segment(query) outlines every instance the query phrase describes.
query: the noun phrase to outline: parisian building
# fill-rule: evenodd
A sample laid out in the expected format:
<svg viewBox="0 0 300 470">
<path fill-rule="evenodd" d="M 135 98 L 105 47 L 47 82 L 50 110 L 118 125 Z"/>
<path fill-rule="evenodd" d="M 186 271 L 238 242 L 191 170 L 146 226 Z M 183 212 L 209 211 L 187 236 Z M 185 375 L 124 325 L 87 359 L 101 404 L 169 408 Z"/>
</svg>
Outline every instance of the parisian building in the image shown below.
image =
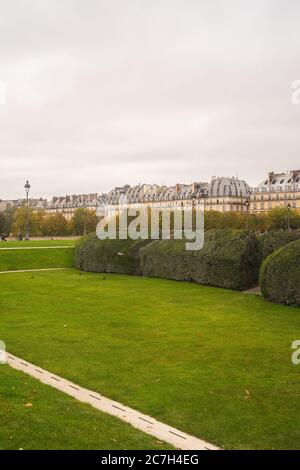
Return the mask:
<svg viewBox="0 0 300 470">
<path fill-rule="evenodd" d="M 231 211 L 238 212 L 245 212 L 249 211 L 249 206 L 250 188 L 246 182 L 237 178 L 213 177 L 210 183 L 204 182 L 197 182 L 190 184 L 177 184 L 171 187 L 152 185 L 140 185 L 132 187 L 128 185 L 115 188 L 107 194 L 107 203 L 111 205 L 118 204 L 121 197 L 126 197 L 127 204 L 137 206 L 141 204 L 145 204 L 151 207 L 165 206 L 174 208 L 190 204 L 204 203 L 206 210 L 215 210 L 221 212 L 227 212 Z"/>
<path fill-rule="evenodd" d="M 293 170 L 280 173 L 270 172 L 264 180 L 256 187 L 251 191 L 250 198 L 250 211 L 253 213 L 264 213 L 276 207 L 284 207 L 300 211 L 300 170 Z"/>
<path fill-rule="evenodd" d="M 264 180 L 256 187 L 250 188 L 246 181 L 235 177 L 213 177 L 210 182 L 195 182 L 191 184 L 183 184 L 179 183 L 172 186 L 162 186 L 155 184 L 141 184 L 134 186 L 126 185 L 114 188 L 106 194 L 93 193 L 76 195 L 56 196 L 50 201 L 43 199 L 29 199 L 29 205 L 35 210 L 43 210 L 49 214 L 62 213 L 69 221 L 73 216 L 75 211 L 79 208 L 96 211 L 99 206 L 108 205 L 114 206 L 119 204 L 120 200 L 125 200 L 129 206 L 137 207 L 144 205 L 151 207 L 163 207 L 177 208 L 193 204 L 203 203 L 206 210 L 212 210 L 221 212 L 258 213 L 266 212 L 275 207 L 286 207 L 300 211 L 300 170 L 294 170 L 281 173 L 270 172 Z M 20 207 L 26 204 L 26 200 L 18 200 L 4 201 L 0 200 L 0 211 L 10 208 Z"/>
<path fill-rule="evenodd" d="M 67 220 L 71 220 L 73 216 L 75 211 L 79 208 L 83 208 L 92 211 L 96 211 L 98 206 L 104 203 L 105 199 L 105 195 L 100 195 L 97 193 L 91 193 L 93 194 L 70 195 L 56 197 L 53 197 L 51 201 L 47 203 L 45 209 L 46 213 L 51 214 L 62 213 Z"/>
</svg>

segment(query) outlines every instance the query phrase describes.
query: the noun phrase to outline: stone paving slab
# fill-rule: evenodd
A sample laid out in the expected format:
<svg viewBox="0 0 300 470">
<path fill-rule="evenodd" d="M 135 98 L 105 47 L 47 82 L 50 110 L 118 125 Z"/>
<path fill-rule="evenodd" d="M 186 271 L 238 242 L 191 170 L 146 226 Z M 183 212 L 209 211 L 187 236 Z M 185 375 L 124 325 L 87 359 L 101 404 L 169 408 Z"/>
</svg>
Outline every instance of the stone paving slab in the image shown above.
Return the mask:
<svg viewBox="0 0 300 470">
<path fill-rule="evenodd" d="M 183 450 L 220 450 L 219 448 L 209 443 L 180 431 L 172 427 L 158 421 L 153 418 L 105 397 L 96 392 L 83 388 L 73 383 L 9 353 L 7 353 L 7 363 L 13 368 L 23 372 L 39 380 L 39 381 L 65 393 L 82 402 L 86 403 L 103 412 L 118 418 L 121 420 L 146 433 L 172 445 L 176 448 Z"/>
</svg>

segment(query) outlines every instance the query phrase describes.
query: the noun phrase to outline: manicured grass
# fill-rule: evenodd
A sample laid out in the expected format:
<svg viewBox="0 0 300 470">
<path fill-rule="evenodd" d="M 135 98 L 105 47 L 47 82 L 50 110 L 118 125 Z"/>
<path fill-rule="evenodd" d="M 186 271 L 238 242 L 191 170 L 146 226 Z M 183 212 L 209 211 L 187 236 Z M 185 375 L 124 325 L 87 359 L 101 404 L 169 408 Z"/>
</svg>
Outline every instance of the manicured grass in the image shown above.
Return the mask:
<svg viewBox="0 0 300 470">
<path fill-rule="evenodd" d="M 16 371 L 6 366 L 0 364 L 0 450 L 37 449 L 106 449 L 110 450 L 121 449 L 166 449 L 171 447 L 137 430 L 115 418 L 100 412 L 87 405 L 81 403 L 39 382 L 20 372 Z"/>
<path fill-rule="evenodd" d="M 65 248 L 37 249 L 3 250 L 5 249 L 0 250 L 0 271 L 5 271 L 27 269 L 66 267 L 70 267 L 74 265 L 74 248 L 66 246 Z"/>
<path fill-rule="evenodd" d="M 84 273 L 71 269 L 49 273 L 1 275 L 0 337 L 6 342 L 9 351 L 57 374 L 148 414 L 187 432 L 226 448 L 300 448 L 300 429 L 298 425 L 300 410 L 300 367 L 291 364 L 292 342 L 300 337 L 300 310 L 272 304 L 257 296 L 197 285 L 164 280 L 115 275 Z"/>
<path fill-rule="evenodd" d="M 12 241 L 8 240 L 7 242 L 0 242 L 0 249 L 10 248 L 17 247 L 29 247 L 50 246 L 73 246 L 76 244 L 77 240 L 73 239 L 53 240 L 49 240 L 45 239 L 46 240 L 40 240 L 18 241 L 14 240 Z"/>
</svg>

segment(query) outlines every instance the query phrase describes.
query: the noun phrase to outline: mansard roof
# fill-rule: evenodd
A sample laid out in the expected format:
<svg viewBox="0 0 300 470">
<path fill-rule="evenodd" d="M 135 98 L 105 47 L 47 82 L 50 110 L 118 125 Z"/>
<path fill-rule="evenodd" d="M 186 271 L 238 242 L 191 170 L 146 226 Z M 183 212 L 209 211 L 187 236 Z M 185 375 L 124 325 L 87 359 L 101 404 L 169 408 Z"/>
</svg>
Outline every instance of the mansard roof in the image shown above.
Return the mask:
<svg viewBox="0 0 300 470">
<path fill-rule="evenodd" d="M 267 190 L 271 189 L 278 190 L 284 190 L 287 186 L 296 185 L 300 185 L 300 170 L 289 171 L 280 173 L 270 172 L 265 180 L 258 185 L 257 188 L 259 190 Z"/>
<path fill-rule="evenodd" d="M 209 197 L 246 197 L 250 194 L 250 189 L 248 185 L 244 180 L 240 180 L 234 177 L 230 178 L 226 177 L 217 177 L 212 179 L 209 188 Z"/>
</svg>

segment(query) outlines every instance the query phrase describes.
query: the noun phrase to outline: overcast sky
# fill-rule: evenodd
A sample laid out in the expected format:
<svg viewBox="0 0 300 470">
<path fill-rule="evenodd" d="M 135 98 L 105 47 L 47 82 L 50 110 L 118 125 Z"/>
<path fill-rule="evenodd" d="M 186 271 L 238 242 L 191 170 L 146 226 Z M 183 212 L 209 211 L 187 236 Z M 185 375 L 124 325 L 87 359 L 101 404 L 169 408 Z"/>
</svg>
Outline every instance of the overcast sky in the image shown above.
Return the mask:
<svg viewBox="0 0 300 470">
<path fill-rule="evenodd" d="M 268 171 L 300 168 L 300 105 L 291 105 L 291 83 L 300 78 L 300 0 L 123 0 L 0 0 L 0 79 L 6 83 L 7 93 L 6 104 L 0 105 L 0 198 L 18 198 L 22 196 L 25 181 L 28 177 L 32 185 L 32 196 L 49 197 L 68 193 L 105 192 L 114 186 L 144 182 L 170 185 L 178 182 L 207 181 L 214 175 L 232 176 L 237 174 L 251 185 L 259 183 Z"/>
</svg>

